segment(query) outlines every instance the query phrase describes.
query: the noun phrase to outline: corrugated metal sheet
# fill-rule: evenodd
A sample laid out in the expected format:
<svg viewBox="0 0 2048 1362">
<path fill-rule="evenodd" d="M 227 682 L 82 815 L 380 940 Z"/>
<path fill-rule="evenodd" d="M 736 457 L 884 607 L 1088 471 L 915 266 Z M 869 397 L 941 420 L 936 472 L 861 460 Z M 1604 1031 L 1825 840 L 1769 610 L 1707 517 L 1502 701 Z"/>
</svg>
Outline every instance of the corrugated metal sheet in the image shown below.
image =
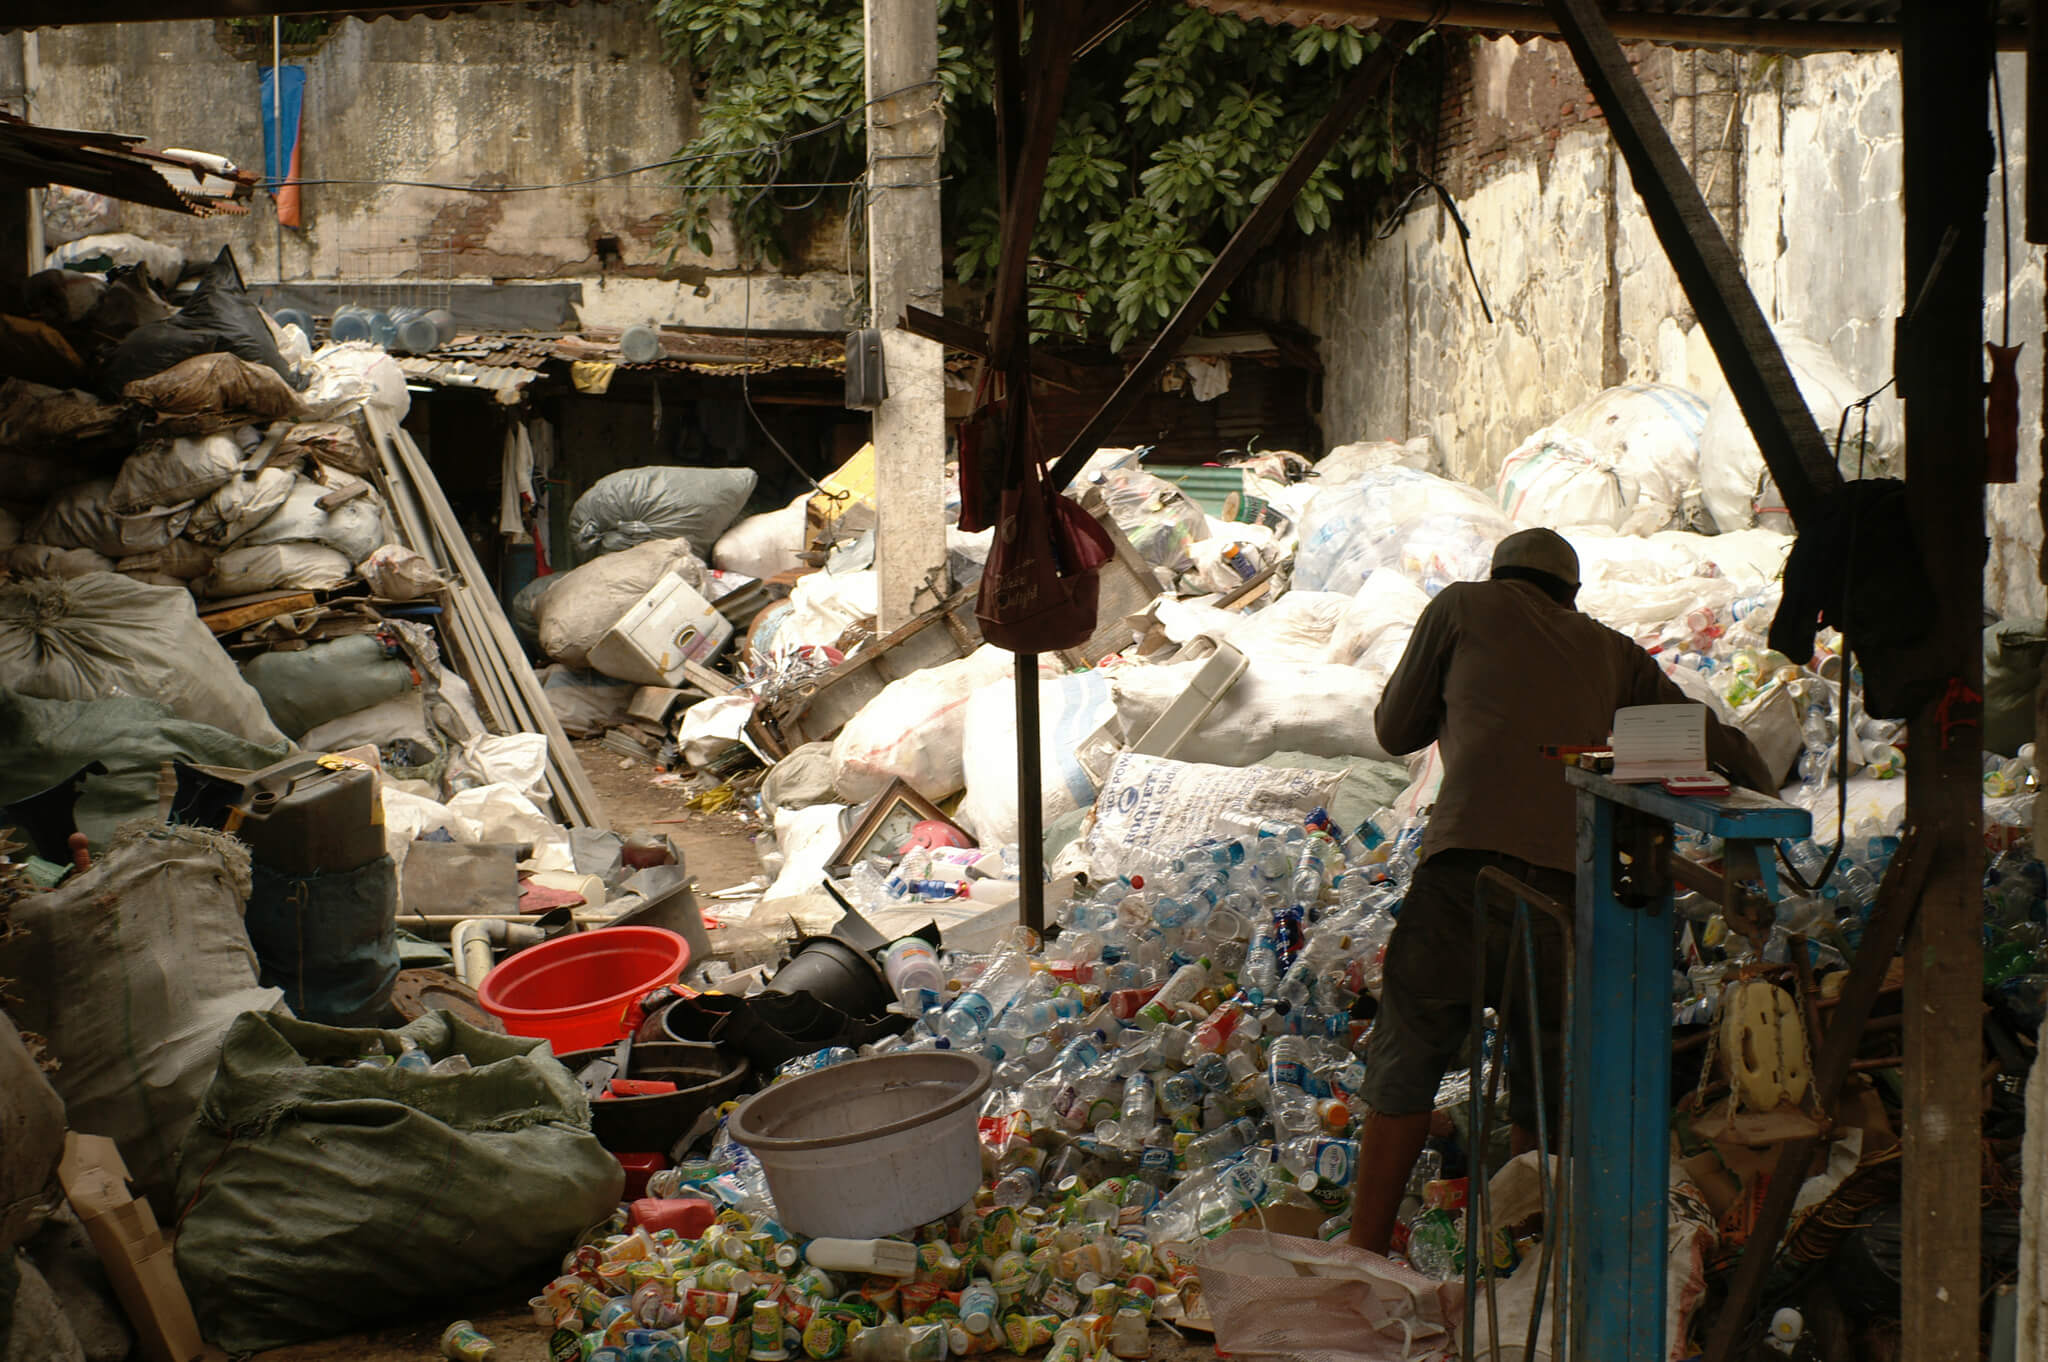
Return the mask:
<svg viewBox="0 0 2048 1362">
<path fill-rule="evenodd" d="M 225 159 L 194 152 L 170 153 L 145 149 L 139 136 L 42 127 L 0 110 L 0 175 L 33 187 L 60 185 L 88 190 L 119 199 L 197 216 L 246 213 L 256 177 L 226 164 Z"/>
<path fill-rule="evenodd" d="M 1166 466 L 1148 462 L 1145 470 L 1175 484 L 1210 516 L 1222 518 L 1225 499 L 1233 493 L 1241 492 L 1243 487 L 1243 470 L 1239 468 L 1207 465 Z"/>
</svg>

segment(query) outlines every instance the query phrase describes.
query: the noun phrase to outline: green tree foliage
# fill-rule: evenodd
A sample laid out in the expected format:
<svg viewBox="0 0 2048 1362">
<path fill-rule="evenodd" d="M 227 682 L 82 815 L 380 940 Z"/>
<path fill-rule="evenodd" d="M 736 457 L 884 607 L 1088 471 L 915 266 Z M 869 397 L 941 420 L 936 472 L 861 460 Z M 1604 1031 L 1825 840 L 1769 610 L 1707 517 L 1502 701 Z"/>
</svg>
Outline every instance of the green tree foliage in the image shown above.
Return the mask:
<svg viewBox="0 0 2048 1362">
<path fill-rule="evenodd" d="M 1115 349 L 1158 328 L 1189 293 L 1229 234 L 1268 192 L 1276 175 L 1379 38 L 1347 28 L 1293 30 L 1170 3 L 1153 7 L 1076 63 L 1047 171 L 1045 200 L 1035 236 L 1031 321 L 1039 336 L 1105 341 Z M 674 177 L 684 196 L 670 226 L 669 244 L 709 252 L 714 209 L 727 202 L 742 252 L 772 263 L 784 258 L 795 210 L 819 201 L 817 189 L 754 189 L 769 183 L 804 186 L 856 180 L 864 165 L 861 0 L 653 0 L 673 60 L 687 62 L 697 87 L 699 126 Z M 968 285 L 987 280 L 999 250 L 993 96 L 993 24 L 984 0 L 940 0 L 939 100 L 946 114 L 944 210 L 952 273 Z M 1432 116 L 1434 61 L 1419 51 L 1400 63 L 1392 98 L 1361 115 L 1295 201 L 1291 226 L 1305 235 L 1328 229 L 1347 204 L 1359 213 L 1401 173 Z"/>
</svg>

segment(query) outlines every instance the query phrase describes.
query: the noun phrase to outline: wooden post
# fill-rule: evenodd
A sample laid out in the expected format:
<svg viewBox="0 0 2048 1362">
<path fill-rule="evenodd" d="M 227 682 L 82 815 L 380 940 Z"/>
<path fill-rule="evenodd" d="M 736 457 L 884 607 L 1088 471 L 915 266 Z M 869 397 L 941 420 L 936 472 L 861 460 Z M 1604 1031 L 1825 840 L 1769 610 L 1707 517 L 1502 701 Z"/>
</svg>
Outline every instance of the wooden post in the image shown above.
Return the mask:
<svg viewBox="0 0 2048 1362">
<path fill-rule="evenodd" d="M 1903 1355 L 1917 1362 L 1965 1362 L 1978 1356 L 1981 994 L 1981 602 L 1986 554 L 1983 281 L 1987 178 L 1993 164 L 1988 114 L 1992 31 L 1988 0 L 1905 0 L 1900 17 L 1907 317 L 1900 325 L 1894 364 L 1905 409 L 1907 486 L 1915 536 L 1940 609 L 1929 644 L 1947 693 L 1910 721 L 1907 817 L 1931 858 L 1928 884 L 1905 950 L 1904 1017 Z"/>
<path fill-rule="evenodd" d="M 935 79 L 938 53 L 936 0 L 865 0 L 868 169 L 867 220 L 872 325 L 881 328 L 889 395 L 873 413 L 872 432 L 876 455 L 876 565 L 879 582 L 879 624 L 884 633 L 899 628 L 948 594 L 943 482 L 946 450 L 943 347 L 901 327 L 906 306 L 942 311 L 939 162 L 945 124 Z"/>
<path fill-rule="evenodd" d="M 1795 523 L 1807 524 L 1821 495 L 1841 485 L 1841 476 L 1730 247 L 1595 0 L 1545 0 L 1565 42 L 1599 104 L 1665 252 L 1708 337 L 1723 372 Z"/>
</svg>

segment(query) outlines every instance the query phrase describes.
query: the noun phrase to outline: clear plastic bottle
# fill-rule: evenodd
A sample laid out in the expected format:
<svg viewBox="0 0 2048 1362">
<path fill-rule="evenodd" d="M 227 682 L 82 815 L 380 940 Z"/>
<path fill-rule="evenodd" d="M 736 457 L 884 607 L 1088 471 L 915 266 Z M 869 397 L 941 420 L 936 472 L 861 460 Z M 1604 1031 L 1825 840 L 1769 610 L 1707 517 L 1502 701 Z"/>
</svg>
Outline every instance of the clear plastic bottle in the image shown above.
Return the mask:
<svg viewBox="0 0 2048 1362">
<path fill-rule="evenodd" d="M 1242 991 L 1255 1007 L 1274 995 L 1280 978 L 1279 955 L 1270 924 L 1262 923 L 1256 927 L 1240 973 Z"/>
<path fill-rule="evenodd" d="M 961 1293 L 959 1299 L 959 1320 L 971 1334 L 986 1335 L 994 1328 L 998 1304 L 996 1291 L 992 1283 L 984 1278 L 976 1278 Z"/>
<path fill-rule="evenodd" d="M 939 1032 L 956 1046 L 965 1046 L 978 1041 L 991 1023 L 1026 986 L 1032 975 L 1030 960 L 1022 944 L 1014 941 L 1000 948 L 972 985 L 962 991 L 940 1018 Z"/>
<path fill-rule="evenodd" d="M 1311 1055 L 1306 1041 L 1299 1036 L 1283 1035 L 1274 1039 L 1268 1051 L 1268 1093 L 1269 1113 L 1277 1135 L 1282 1141 L 1314 1135 L 1321 1127 L 1312 1094 L 1308 1090 Z"/>
</svg>

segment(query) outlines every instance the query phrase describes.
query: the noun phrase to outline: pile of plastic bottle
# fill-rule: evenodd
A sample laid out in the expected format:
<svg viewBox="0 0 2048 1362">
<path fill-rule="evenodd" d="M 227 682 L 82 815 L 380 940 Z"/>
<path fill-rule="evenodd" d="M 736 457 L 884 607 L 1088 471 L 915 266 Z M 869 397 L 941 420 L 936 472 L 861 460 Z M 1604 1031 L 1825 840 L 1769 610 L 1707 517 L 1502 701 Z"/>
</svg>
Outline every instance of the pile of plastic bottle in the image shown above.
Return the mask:
<svg viewBox="0 0 2048 1362">
<path fill-rule="evenodd" d="M 678 1358 L 922 1359 L 1047 1348 L 1059 1362 L 1147 1356 L 1150 1323 L 1204 1318 L 1194 1254 L 1201 1242 L 1282 1204 L 1311 1209 L 1331 1236 L 1342 1232 L 1356 1160 L 1354 1097 L 1364 1077 L 1351 1004 L 1377 977 L 1420 834 L 1413 823 L 1382 837 L 1386 812 L 1343 841 L 1320 810 L 1302 826 L 1251 822 L 1174 855 L 1130 854 L 1119 872 L 1064 907 L 1055 943 L 1014 928 L 990 955 L 939 954 L 919 938 L 895 943 L 884 968 L 915 1025 L 871 1050 L 959 1049 L 985 1055 L 996 1071 L 980 1120 L 985 1182 L 972 1206 L 904 1238 L 902 1274 L 858 1271 L 861 1245 L 801 1238 L 781 1230 L 760 1165 L 721 1128 L 707 1157 L 653 1175 L 648 1196 L 575 1253 L 533 1306 L 538 1318 L 597 1362 L 664 1362 Z M 650 1228 L 660 1208 L 698 1197 L 710 1224 Z M 779 1079 L 854 1057 L 835 1049 L 791 1061 Z M 1456 1269 L 1450 1245 L 1421 1263 L 1447 1276 Z M 1415 1218 L 1453 1219 L 1416 1201 Z"/>
</svg>

